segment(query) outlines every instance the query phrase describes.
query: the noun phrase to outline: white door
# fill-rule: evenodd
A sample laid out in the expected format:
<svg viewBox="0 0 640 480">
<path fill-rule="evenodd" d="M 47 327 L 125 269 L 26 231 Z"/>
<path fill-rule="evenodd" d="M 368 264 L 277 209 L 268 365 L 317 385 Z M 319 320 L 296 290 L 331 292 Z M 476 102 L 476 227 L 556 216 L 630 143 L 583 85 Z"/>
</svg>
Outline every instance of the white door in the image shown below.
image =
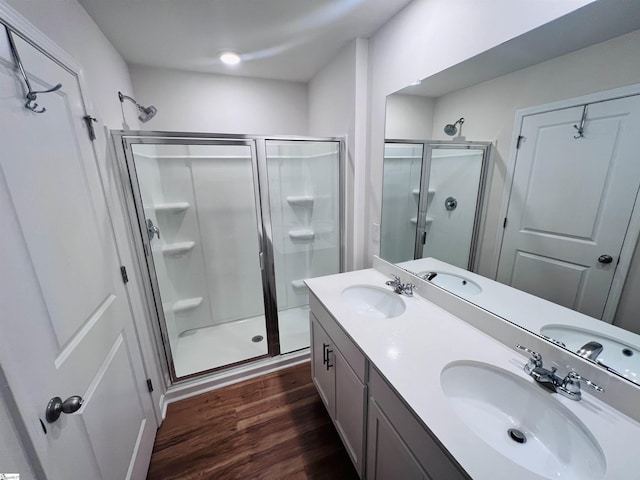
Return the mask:
<svg viewBox="0 0 640 480">
<path fill-rule="evenodd" d="M 120 271 L 120 265 L 97 163 L 83 121 L 85 112 L 77 76 L 17 37 L 16 44 L 35 90 L 44 90 L 60 82 L 64 86 L 57 92 L 38 96 L 37 101 L 47 112 L 36 114 L 25 109 L 24 83 L 17 72 L 4 29 L 0 27 L 0 313 L 0 361 L 38 457 L 49 480 L 94 479 L 141 479 L 145 477 L 157 426 L 153 415 L 136 334 Z M 79 394 L 85 401 L 75 414 L 63 414 L 54 424 L 46 421 L 45 408 L 52 397 L 67 398 Z"/>
<path fill-rule="evenodd" d="M 518 151 L 497 278 L 501 282 L 597 318 L 602 318 L 603 313 L 640 183 L 640 165 L 637 140 L 640 129 L 640 95 L 588 105 L 583 138 L 576 138 L 584 107 L 575 107 L 524 117 L 521 129 L 522 142 Z"/>
</svg>

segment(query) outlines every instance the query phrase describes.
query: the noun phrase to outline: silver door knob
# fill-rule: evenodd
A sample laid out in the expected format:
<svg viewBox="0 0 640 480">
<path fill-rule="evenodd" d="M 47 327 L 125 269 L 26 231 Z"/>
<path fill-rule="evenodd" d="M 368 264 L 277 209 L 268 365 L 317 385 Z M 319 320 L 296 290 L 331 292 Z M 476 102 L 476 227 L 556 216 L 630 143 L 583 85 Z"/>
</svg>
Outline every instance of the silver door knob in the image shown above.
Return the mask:
<svg viewBox="0 0 640 480">
<path fill-rule="evenodd" d="M 71 396 L 64 401 L 64 403 L 60 397 L 55 397 L 50 400 L 46 408 L 46 419 L 48 423 L 52 423 L 58 420 L 58 419 L 62 413 L 69 414 L 73 413 L 79 410 L 83 403 L 82 397 L 78 396 Z"/>
<path fill-rule="evenodd" d="M 598 257 L 598 262 L 605 264 L 607 264 L 612 263 L 613 259 L 612 256 L 608 255 L 600 255 L 602 256 Z"/>
</svg>

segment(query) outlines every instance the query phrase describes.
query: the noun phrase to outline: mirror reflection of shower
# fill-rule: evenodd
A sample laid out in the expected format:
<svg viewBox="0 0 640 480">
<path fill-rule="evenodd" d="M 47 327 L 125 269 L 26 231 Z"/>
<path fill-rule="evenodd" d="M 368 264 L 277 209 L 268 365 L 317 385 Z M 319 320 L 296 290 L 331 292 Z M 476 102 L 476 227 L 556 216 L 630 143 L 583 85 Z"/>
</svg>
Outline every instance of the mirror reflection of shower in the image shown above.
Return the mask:
<svg viewBox="0 0 640 480">
<path fill-rule="evenodd" d="M 118 96 L 121 103 L 124 103 L 125 99 L 130 101 L 135 104 L 139 112 L 138 118 L 141 122 L 145 123 L 155 116 L 157 112 L 157 108 L 152 105 L 145 107 L 139 104 L 136 100 L 129 96 L 125 95 L 119 91 Z"/>
</svg>

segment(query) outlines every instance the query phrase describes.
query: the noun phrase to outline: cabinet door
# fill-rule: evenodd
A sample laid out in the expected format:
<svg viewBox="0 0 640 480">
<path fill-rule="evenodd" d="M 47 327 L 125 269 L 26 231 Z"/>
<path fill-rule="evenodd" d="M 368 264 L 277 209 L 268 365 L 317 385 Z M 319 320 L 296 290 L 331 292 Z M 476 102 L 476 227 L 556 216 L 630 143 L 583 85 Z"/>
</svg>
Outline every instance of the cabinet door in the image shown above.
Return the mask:
<svg viewBox="0 0 640 480">
<path fill-rule="evenodd" d="M 367 479 L 372 480 L 431 480 L 431 477 L 426 474 L 396 431 L 374 401 L 370 399 L 369 406 L 369 416 L 367 442 Z"/>
<path fill-rule="evenodd" d="M 332 418 L 335 416 L 335 382 L 334 369 L 335 357 L 331 350 L 334 350 L 330 339 L 313 314 L 310 314 L 311 323 L 312 347 L 312 377 L 320 396 Z M 327 364 L 330 366 L 328 369 Z"/>
<path fill-rule="evenodd" d="M 364 408 L 366 397 L 366 388 L 353 371 L 339 351 L 335 350 L 333 356 L 335 367 L 335 412 L 334 423 L 352 460 L 357 471 L 362 477 L 363 467 Z"/>
</svg>

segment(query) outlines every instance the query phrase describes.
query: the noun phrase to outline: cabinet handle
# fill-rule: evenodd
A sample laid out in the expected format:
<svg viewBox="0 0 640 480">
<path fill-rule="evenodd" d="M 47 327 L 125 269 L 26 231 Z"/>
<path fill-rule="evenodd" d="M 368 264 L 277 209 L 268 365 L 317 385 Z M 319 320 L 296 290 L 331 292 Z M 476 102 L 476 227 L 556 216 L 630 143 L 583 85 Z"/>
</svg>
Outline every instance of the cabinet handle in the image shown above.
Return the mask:
<svg viewBox="0 0 640 480">
<path fill-rule="evenodd" d="M 327 349 L 330 345 L 323 342 L 323 363 L 325 366 L 328 362 L 328 356 Z"/>
<path fill-rule="evenodd" d="M 335 366 L 331 364 L 329 362 L 329 354 L 333 352 L 333 350 L 329 349 L 327 349 L 326 352 L 326 366 L 327 372 L 331 367 Z"/>
</svg>

